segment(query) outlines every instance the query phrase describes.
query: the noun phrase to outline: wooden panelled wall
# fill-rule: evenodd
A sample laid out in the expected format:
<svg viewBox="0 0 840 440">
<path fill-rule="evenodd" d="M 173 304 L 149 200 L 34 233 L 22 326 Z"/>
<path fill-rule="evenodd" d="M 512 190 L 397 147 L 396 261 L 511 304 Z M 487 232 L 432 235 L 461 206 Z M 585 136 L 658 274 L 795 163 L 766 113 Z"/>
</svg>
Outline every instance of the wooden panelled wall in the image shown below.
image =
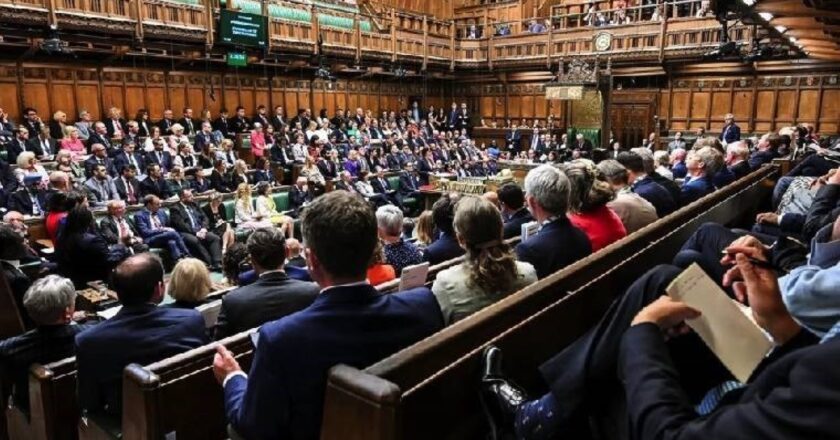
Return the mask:
<svg viewBox="0 0 840 440">
<path fill-rule="evenodd" d="M 453 14 L 453 0 L 375 0 L 371 3 L 376 3 L 401 10 L 406 10 L 410 12 L 434 16 L 439 19 L 451 19 Z"/>
<path fill-rule="evenodd" d="M 233 72 L 217 73 L 108 68 L 104 69 L 42 65 L 0 65 L 0 106 L 18 121 L 23 107 L 37 108 L 42 119 L 47 120 L 57 109 L 66 112 L 70 120 L 75 120 L 80 110 L 87 110 L 97 117 L 104 117 L 108 109 L 113 106 L 123 109 L 123 117 L 133 118 L 139 108 L 148 109 L 153 119 L 160 118 L 164 109 L 171 109 L 179 116 L 184 106 L 192 107 L 196 116 L 201 109 L 210 109 L 214 117 L 222 106 L 233 112 L 236 106 L 242 105 L 248 115 L 253 113 L 257 105 L 273 106 L 282 105 L 290 117 L 298 108 L 311 108 L 314 114 L 325 108 L 331 116 L 337 108 L 352 109 L 359 107 L 377 112 L 407 108 L 411 99 L 419 98 L 426 105 L 440 106 L 444 103 L 442 87 L 427 87 L 422 81 L 366 80 L 341 80 L 335 83 L 288 77 L 269 78 Z"/>
<path fill-rule="evenodd" d="M 659 113 L 671 130 L 683 130 L 702 126 L 716 132 L 722 127 L 724 114 L 732 113 L 743 130 L 751 132 L 764 132 L 799 123 L 813 124 L 820 133 L 837 133 L 840 129 L 840 75 L 815 75 L 765 76 L 726 78 L 677 78 L 670 81 L 668 90 L 661 90 Z"/>
<path fill-rule="evenodd" d="M 720 131 L 725 113 L 733 113 L 738 124 L 747 132 L 763 132 L 798 123 L 812 123 L 820 133 L 840 133 L 840 75 L 816 74 L 789 76 L 752 76 L 717 78 L 713 77 L 671 78 L 668 88 L 613 90 L 614 109 L 624 107 L 637 109 L 651 105 L 650 119 L 659 118 L 662 128 L 672 131 L 691 129 L 702 126 L 713 132 Z M 474 114 L 482 116 L 489 123 L 495 120 L 501 127 L 506 119 L 521 120 L 544 119 L 550 115 L 564 124 L 575 125 L 575 106 L 562 101 L 545 100 L 542 83 L 485 84 L 453 85 L 455 96 L 460 96 L 474 108 Z M 649 126 L 655 126 L 652 119 Z"/>
</svg>

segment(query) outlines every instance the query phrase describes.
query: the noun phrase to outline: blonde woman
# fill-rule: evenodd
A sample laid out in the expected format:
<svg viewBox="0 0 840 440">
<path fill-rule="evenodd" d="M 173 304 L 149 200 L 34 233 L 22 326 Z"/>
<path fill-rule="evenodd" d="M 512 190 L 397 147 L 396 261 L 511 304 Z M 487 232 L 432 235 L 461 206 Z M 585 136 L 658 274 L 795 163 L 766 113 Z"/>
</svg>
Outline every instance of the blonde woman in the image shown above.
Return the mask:
<svg viewBox="0 0 840 440">
<path fill-rule="evenodd" d="M 36 157 L 34 152 L 28 151 L 24 151 L 18 155 L 16 163 L 18 168 L 14 170 L 14 174 L 21 186 L 24 182 L 24 178 L 30 175 L 40 175 L 45 186 L 48 182 L 48 174 L 43 166 L 41 165 Z"/>
<path fill-rule="evenodd" d="M 237 188 L 235 202 L 235 217 L 236 229 L 243 230 L 255 229 L 263 227 L 272 227 L 272 223 L 267 219 L 261 218 L 254 208 L 252 199 L 250 186 L 246 183 L 240 183 Z"/>
<path fill-rule="evenodd" d="M 74 178 L 80 178 L 84 177 L 84 170 L 74 159 L 70 150 L 63 149 L 58 151 L 55 158 L 56 164 L 56 169 L 67 173 Z"/>
<path fill-rule="evenodd" d="M 66 135 L 65 130 L 68 126 L 66 122 L 67 117 L 65 112 L 61 111 L 57 111 L 53 114 L 53 118 L 49 125 L 50 136 L 54 139 L 63 139 Z"/>
<path fill-rule="evenodd" d="M 59 144 L 60 150 L 66 150 L 70 151 L 74 159 L 80 155 L 84 155 L 86 151 L 84 144 L 79 136 L 79 130 L 74 126 L 65 126 L 63 130 L 64 135 Z"/>
<path fill-rule="evenodd" d="M 171 126 L 170 130 L 172 133 L 168 139 L 167 145 L 169 146 L 170 152 L 174 157 L 178 152 L 178 146 L 184 143 L 190 144 L 189 137 L 184 134 L 184 127 L 180 124 L 176 123 Z"/>
<path fill-rule="evenodd" d="M 426 247 L 434 241 L 434 225 L 433 214 L 431 210 L 425 210 L 420 215 L 417 220 L 413 233 L 413 237 L 416 238 L 416 245 L 419 247 Z"/>
<path fill-rule="evenodd" d="M 182 308 L 194 308 L 205 303 L 208 295 L 213 289 L 210 273 L 203 262 L 195 258 L 183 258 L 175 265 L 167 286 L 167 294 L 175 301 L 166 305 L 167 307 Z"/>
<path fill-rule="evenodd" d="M 287 238 L 291 238 L 293 230 L 293 219 L 277 211 L 275 202 L 271 196 L 271 186 L 266 182 L 260 182 L 257 186 L 256 213 L 258 217 L 268 220 L 282 231 Z"/>
<path fill-rule="evenodd" d="M 301 170 L 300 169 L 299 175 L 306 178 L 309 183 L 314 184 L 319 187 L 323 188 L 325 184 L 325 179 L 311 156 L 307 155 L 305 163 Z"/>
<path fill-rule="evenodd" d="M 456 205 L 453 225 L 458 243 L 466 252 L 464 262 L 438 273 L 432 288 L 433 293 L 438 301 L 446 324 L 452 324 L 538 280 L 535 268 L 529 263 L 517 261 L 513 250 L 503 241 L 503 225 L 500 212 L 490 201 L 479 197 L 464 197 Z"/>
</svg>

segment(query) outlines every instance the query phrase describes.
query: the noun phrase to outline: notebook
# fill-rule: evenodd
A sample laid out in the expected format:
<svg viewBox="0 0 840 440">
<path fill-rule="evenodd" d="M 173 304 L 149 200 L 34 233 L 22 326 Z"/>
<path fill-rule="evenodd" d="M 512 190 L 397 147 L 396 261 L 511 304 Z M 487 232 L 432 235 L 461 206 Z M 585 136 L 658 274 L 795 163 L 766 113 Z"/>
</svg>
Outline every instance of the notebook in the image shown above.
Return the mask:
<svg viewBox="0 0 840 440">
<path fill-rule="evenodd" d="M 418 287 L 424 286 L 426 281 L 427 276 L 430 265 L 428 261 L 417 265 L 404 267 L 401 273 L 399 291 L 403 291 Z"/>
<path fill-rule="evenodd" d="M 745 383 L 761 361 L 773 347 L 773 343 L 765 332 L 754 322 L 750 310 L 732 299 L 695 263 L 680 274 L 666 289 L 669 296 L 701 312 L 701 317 L 687 320 L 687 324 L 694 330 L 740 383 Z"/>
</svg>

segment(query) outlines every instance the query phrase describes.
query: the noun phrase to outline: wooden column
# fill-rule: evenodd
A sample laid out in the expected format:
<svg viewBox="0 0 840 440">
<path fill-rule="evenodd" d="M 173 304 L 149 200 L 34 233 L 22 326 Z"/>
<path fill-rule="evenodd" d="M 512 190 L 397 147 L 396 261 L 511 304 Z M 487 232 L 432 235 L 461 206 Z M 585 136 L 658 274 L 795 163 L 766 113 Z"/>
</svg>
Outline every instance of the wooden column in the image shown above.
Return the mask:
<svg viewBox="0 0 840 440">
<path fill-rule="evenodd" d="M 396 32 L 396 12 L 395 8 L 391 8 L 391 23 L 390 28 L 391 38 L 392 52 L 391 61 L 395 63 L 397 55 Z"/>
<path fill-rule="evenodd" d="M 56 5 L 56 0 L 47 0 L 46 5 L 48 9 L 48 22 L 49 26 L 57 26 Z"/>
<path fill-rule="evenodd" d="M 611 122 L 610 118 L 611 114 L 611 94 L 613 87 L 612 75 L 609 69 L 605 73 L 601 74 L 598 80 L 598 88 L 602 96 L 602 130 L 600 142 L 602 148 L 609 150 L 609 135 L 611 128 Z M 656 130 L 658 137 L 658 127 Z"/>
<path fill-rule="evenodd" d="M 311 13 L 311 26 L 313 30 L 314 43 L 313 52 L 317 56 L 319 53 L 318 43 L 320 39 L 319 22 L 318 24 L 317 13 L 316 9 L 313 5 L 310 9 Z"/>
<path fill-rule="evenodd" d="M 354 26 L 356 41 L 356 52 L 355 61 L 358 65 L 361 59 L 362 49 L 361 26 L 361 20 L 359 14 L 354 14 Z"/>
<path fill-rule="evenodd" d="M 427 67 L 428 57 L 428 18 L 424 13 L 422 22 L 423 28 L 423 46 L 424 44 L 423 55 L 422 70 L 425 71 Z"/>
<path fill-rule="evenodd" d="M 664 60 L 664 52 L 666 45 L 667 27 L 669 19 L 667 13 L 663 11 L 663 15 L 661 19 L 662 23 L 661 24 L 660 34 L 659 61 L 661 64 Z M 676 8 L 673 9 L 676 10 Z"/>
<path fill-rule="evenodd" d="M 450 44 L 451 52 L 450 71 L 454 71 L 455 59 L 457 51 L 455 44 L 455 35 L 457 32 L 457 25 L 453 19 L 450 29 Z"/>
</svg>

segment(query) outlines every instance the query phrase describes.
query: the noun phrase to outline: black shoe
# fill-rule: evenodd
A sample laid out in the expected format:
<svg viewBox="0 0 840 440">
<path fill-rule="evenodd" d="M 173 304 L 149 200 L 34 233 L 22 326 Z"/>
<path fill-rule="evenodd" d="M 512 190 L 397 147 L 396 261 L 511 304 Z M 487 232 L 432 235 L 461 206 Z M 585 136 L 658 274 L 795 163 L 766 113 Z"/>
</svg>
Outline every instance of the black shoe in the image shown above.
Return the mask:
<svg viewBox="0 0 840 440">
<path fill-rule="evenodd" d="M 527 396 L 524 390 L 504 377 L 502 370 L 502 355 L 501 350 L 494 346 L 488 346 L 482 354 L 481 403 L 491 429 L 490 439 L 495 440 L 507 438 L 507 434 L 513 434 L 514 417 L 520 405 L 527 401 Z"/>
</svg>

